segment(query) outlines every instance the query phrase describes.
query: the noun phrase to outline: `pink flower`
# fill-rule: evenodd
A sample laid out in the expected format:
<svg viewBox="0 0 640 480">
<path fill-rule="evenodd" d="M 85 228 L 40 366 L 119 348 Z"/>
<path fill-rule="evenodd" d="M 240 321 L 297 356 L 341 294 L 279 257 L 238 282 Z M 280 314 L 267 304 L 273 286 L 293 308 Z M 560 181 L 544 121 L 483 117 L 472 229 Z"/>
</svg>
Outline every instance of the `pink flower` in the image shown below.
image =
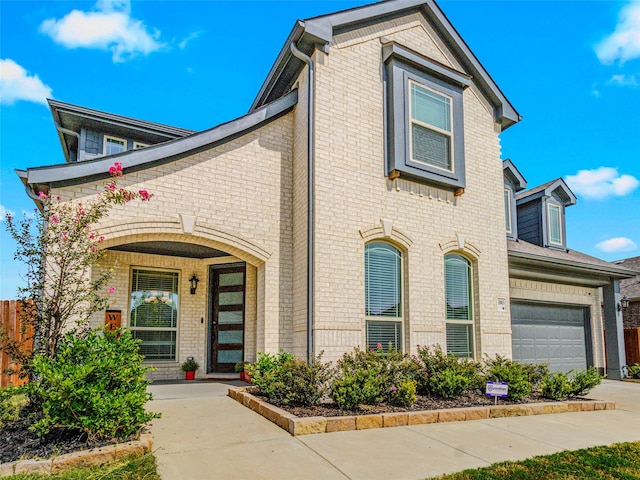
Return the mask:
<svg viewBox="0 0 640 480">
<path fill-rule="evenodd" d="M 107 190 L 111 191 L 115 191 L 116 187 L 114 183 L 110 183 L 107 187 Z"/>
<path fill-rule="evenodd" d="M 104 236 L 100 236 L 98 239 L 98 243 L 99 243 L 103 242 L 105 238 Z"/>
<path fill-rule="evenodd" d="M 48 198 L 48 195 L 41 191 L 41 192 L 38 193 L 38 198 L 43 199 L 43 200 Z"/>
<path fill-rule="evenodd" d="M 123 170 L 122 163 L 120 162 L 115 162 L 113 166 L 110 167 L 108 171 L 111 176 L 115 176 L 118 177 L 123 175 Z"/>
<path fill-rule="evenodd" d="M 109 294 L 113 294 L 115 291 L 115 287 L 113 286 L 112 285 L 109 289 Z"/>
<path fill-rule="evenodd" d="M 382 348 L 382 344 L 380 343 L 378 343 L 377 346 L 378 349 L 381 349 Z"/>
<path fill-rule="evenodd" d="M 56 195 L 56 201 L 60 201 L 61 199 L 62 198 L 58 195 L 57 197 Z"/>
<path fill-rule="evenodd" d="M 151 197 L 151 196 L 147 190 L 139 190 L 139 194 L 142 199 L 142 201 L 149 201 Z"/>
<path fill-rule="evenodd" d="M 398 389 L 394 386 L 392 386 L 390 390 L 392 392 L 396 392 L 397 390 Z"/>
<path fill-rule="evenodd" d="M 54 214 L 50 219 L 52 223 L 58 224 L 59 222 L 59 220 Z"/>
</svg>

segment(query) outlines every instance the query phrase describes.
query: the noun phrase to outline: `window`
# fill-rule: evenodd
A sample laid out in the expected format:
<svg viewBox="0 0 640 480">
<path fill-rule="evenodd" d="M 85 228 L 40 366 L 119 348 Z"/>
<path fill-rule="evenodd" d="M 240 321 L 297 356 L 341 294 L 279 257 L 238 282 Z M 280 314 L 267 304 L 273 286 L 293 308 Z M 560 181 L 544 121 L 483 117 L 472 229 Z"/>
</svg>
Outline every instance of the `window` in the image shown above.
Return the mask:
<svg viewBox="0 0 640 480">
<path fill-rule="evenodd" d="M 387 174 L 395 172 L 415 180 L 433 182 L 452 187 L 465 187 L 464 146 L 463 89 L 471 85 L 469 76 L 427 59 L 394 43 L 383 46 L 383 56 L 385 67 L 386 100 L 385 104 L 386 124 L 386 148 Z"/>
<path fill-rule="evenodd" d="M 452 157 L 452 123 L 451 98 L 437 93 L 410 80 L 410 84 L 411 160 L 451 171 L 453 170 Z"/>
<path fill-rule="evenodd" d="M 445 286 L 446 308 L 446 332 L 447 352 L 459 357 L 470 358 L 474 356 L 472 290 L 472 270 L 471 263 L 464 257 L 458 254 L 445 255 Z"/>
<path fill-rule="evenodd" d="M 139 142 L 134 142 L 133 145 L 133 149 L 135 150 L 147 147 L 148 146 L 149 146 L 148 144 L 144 144 Z"/>
<path fill-rule="evenodd" d="M 548 204 L 549 241 L 551 244 L 562 245 L 563 244 L 562 239 L 561 216 L 561 211 L 559 205 L 552 204 Z"/>
<path fill-rule="evenodd" d="M 130 312 L 129 325 L 134 337 L 141 339 L 140 352 L 148 360 L 176 360 L 176 344 L 178 316 L 178 272 L 134 268 L 132 272 L 132 278 Z"/>
<path fill-rule="evenodd" d="M 104 138 L 104 156 L 120 153 L 126 150 L 126 140 L 114 137 L 106 136 Z"/>
<path fill-rule="evenodd" d="M 375 348 L 379 343 L 386 349 L 390 346 L 393 350 L 402 350 L 402 254 L 398 249 L 389 244 L 381 242 L 373 242 L 365 246 L 365 307 L 367 319 L 366 324 L 367 349 Z"/>
<path fill-rule="evenodd" d="M 504 188 L 504 195 L 505 217 L 505 226 L 507 233 L 512 233 L 512 229 L 511 222 L 512 224 L 511 211 L 511 192 L 509 188 Z"/>
</svg>

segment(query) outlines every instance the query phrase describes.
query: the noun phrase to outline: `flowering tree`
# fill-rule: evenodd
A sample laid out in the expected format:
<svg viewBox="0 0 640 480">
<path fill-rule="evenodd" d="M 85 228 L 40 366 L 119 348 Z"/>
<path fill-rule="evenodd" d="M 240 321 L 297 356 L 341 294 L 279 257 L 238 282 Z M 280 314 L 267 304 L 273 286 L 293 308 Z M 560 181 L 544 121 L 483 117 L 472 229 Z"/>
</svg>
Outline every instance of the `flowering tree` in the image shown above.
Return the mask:
<svg viewBox="0 0 640 480">
<path fill-rule="evenodd" d="M 133 191 L 117 186 L 117 181 L 123 175 L 122 164 L 117 161 L 109 170 L 111 179 L 102 192 L 84 202 L 70 200 L 65 202 L 58 196 L 53 197 L 41 191 L 39 195 L 42 207 L 33 218 L 25 217 L 19 221 L 8 215 L 6 225 L 8 231 L 17 244 L 14 259 L 22 262 L 27 266 L 26 285 L 18 288 L 18 297 L 21 302 L 21 322 L 23 330 L 33 332 L 34 348 L 30 351 L 25 351 L 22 344 L 0 331 L 0 349 L 5 350 L 22 368 L 25 375 L 29 373 L 30 360 L 37 354 L 53 359 L 64 332 L 73 331 L 79 335 L 86 333 L 88 320 L 92 314 L 107 307 L 107 298 L 102 294 L 111 276 L 111 269 L 103 269 L 96 275 L 92 277 L 92 267 L 98 265 L 105 252 L 100 248 L 104 238 L 93 227 L 106 217 L 113 206 L 125 204 L 134 200 L 149 201 L 152 196 L 145 190 Z"/>
</svg>

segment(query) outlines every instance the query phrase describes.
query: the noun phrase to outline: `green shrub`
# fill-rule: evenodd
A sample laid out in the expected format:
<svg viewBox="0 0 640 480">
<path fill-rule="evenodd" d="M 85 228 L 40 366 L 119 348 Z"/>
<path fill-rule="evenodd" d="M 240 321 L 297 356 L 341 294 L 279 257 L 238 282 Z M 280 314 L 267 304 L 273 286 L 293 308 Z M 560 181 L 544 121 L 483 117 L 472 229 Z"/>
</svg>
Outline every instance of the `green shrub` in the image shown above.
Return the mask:
<svg viewBox="0 0 640 480">
<path fill-rule="evenodd" d="M 293 358 L 285 360 L 279 368 L 272 370 L 267 376 L 269 380 L 260 391 L 271 400 L 277 400 L 287 404 L 310 406 L 318 404 L 328 390 L 328 383 L 332 376 L 332 369 L 330 365 L 321 363 L 321 354 L 310 364 L 300 359 Z"/>
<path fill-rule="evenodd" d="M 145 411 L 144 405 L 152 397 L 146 390 L 148 383 L 144 375 L 149 369 L 142 366 L 143 358 L 138 351 L 140 341 L 133 338 L 130 331 L 123 329 L 115 332 L 103 331 L 91 331 L 81 338 L 68 334 L 60 341 L 58 353 L 54 358 L 35 356 L 33 363 L 35 380 L 27 384 L 28 396 L 42 411 L 44 417 L 33 425 L 38 434 L 44 434 L 56 427 L 65 427 L 86 432 L 90 438 L 116 439 L 125 438 L 139 431 L 144 424 L 160 415 Z"/>
<path fill-rule="evenodd" d="M 395 406 L 408 407 L 415 403 L 416 399 L 416 381 L 409 378 L 404 378 L 403 380 L 399 381 L 397 385 L 393 385 L 390 390 L 389 399 L 390 403 Z"/>
<path fill-rule="evenodd" d="M 486 378 L 489 381 L 508 382 L 508 398 L 512 400 L 519 400 L 531 394 L 533 389 L 532 376 L 536 372 L 530 366 L 513 361 L 499 355 L 496 355 L 495 359 L 487 358 L 485 361 L 487 369 Z"/>
<path fill-rule="evenodd" d="M 0 388 L 0 430 L 6 425 L 14 421 L 18 418 L 22 408 L 29 403 L 29 401 L 22 387 L 9 386 L 5 388 Z"/>
<path fill-rule="evenodd" d="M 593 388 L 601 383 L 603 378 L 597 371 L 595 367 L 590 367 L 586 370 L 575 372 L 573 377 L 571 380 L 571 389 L 570 396 L 583 396 L 589 393 Z"/>
<path fill-rule="evenodd" d="M 261 392 L 268 396 L 266 391 L 268 391 L 269 385 L 273 381 L 273 377 L 286 361 L 291 360 L 295 358 L 292 354 L 281 350 L 277 355 L 268 353 L 258 352 L 258 358 L 255 363 L 247 365 L 246 370 L 252 377 L 252 384 L 259 388 Z"/>
<path fill-rule="evenodd" d="M 465 359 L 446 354 L 439 345 L 432 347 L 418 347 L 418 356 L 415 360 L 420 365 L 417 377 L 418 392 L 422 394 L 433 394 L 447 398 L 451 398 L 461 395 L 466 391 L 482 388 L 484 383 L 480 364 L 471 359 Z M 441 386 L 440 382 L 445 382 Z"/>
<path fill-rule="evenodd" d="M 628 371 L 629 375 L 631 378 L 640 379 L 640 364 L 636 364 L 628 367 Z"/>
<path fill-rule="evenodd" d="M 470 380 L 466 375 L 462 374 L 454 367 L 429 375 L 428 386 L 430 392 L 442 398 L 454 398 L 461 395 L 470 388 Z"/>
<path fill-rule="evenodd" d="M 556 400 L 565 399 L 571 393 L 571 385 L 567 374 L 563 372 L 556 372 L 549 375 L 544 382 L 543 380 L 541 392 L 544 397 Z"/>
<path fill-rule="evenodd" d="M 542 385 L 542 395 L 548 398 L 559 400 L 569 397 L 573 397 L 586 395 L 590 390 L 601 383 L 603 377 L 598 374 L 597 370 L 593 367 L 590 367 L 586 370 L 576 372 L 572 370 L 567 374 L 563 372 L 556 372 L 549 375 Z"/>
<path fill-rule="evenodd" d="M 339 408 L 347 410 L 351 410 L 355 409 L 360 405 L 375 405 L 383 402 L 384 398 L 384 393 L 385 381 L 377 372 L 362 370 L 358 370 L 352 373 L 344 373 L 335 379 L 332 386 L 330 394 L 332 398 Z"/>
</svg>

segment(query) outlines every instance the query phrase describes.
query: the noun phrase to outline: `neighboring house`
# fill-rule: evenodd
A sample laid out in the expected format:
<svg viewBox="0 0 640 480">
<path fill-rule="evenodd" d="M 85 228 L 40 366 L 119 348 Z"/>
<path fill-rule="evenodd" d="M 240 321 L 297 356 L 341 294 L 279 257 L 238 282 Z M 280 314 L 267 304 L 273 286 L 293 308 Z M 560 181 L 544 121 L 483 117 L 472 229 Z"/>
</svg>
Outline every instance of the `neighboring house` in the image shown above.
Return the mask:
<svg viewBox="0 0 640 480">
<path fill-rule="evenodd" d="M 181 362 L 191 355 L 202 364 L 204 376 L 232 371 L 235 361 L 255 361 L 257 353 L 285 350 L 306 358 L 324 351 L 324 360 L 336 360 L 346 351 L 383 344 L 414 353 L 418 345 L 440 344 L 456 355 L 481 359 L 485 354 L 551 362 L 553 369 L 596 367 L 619 379 L 624 361 L 617 280 L 632 275 L 627 269 L 567 249 L 563 210 L 576 199 L 561 179 L 523 193 L 525 180 L 510 161 L 501 162 L 499 135 L 521 118 L 434 1 L 394 0 L 296 22 L 247 115 L 198 133 L 93 111 L 88 120 L 83 108 L 51 102 L 68 163 L 17 172 L 31 192 L 45 191 L 71 199 L 83 199 L 102 187 L 115 160 L 124 165 L 126 187 L 154 192 L 152 202 L 120 206 L 102 226 L 108 263 L 116 266 L 111 308 L 121 311 L 123 321 L 142 342 L 141 350 L 155 367 L 154 378 L 179 378 Z M 607 331 L 607 361 L 604 356 L 603 323 Z M 200 282 L 193 292 L 189 281 L 196 277 Z M 598 306 L 604 301 L 604 320 Z M 135 142 L 149 146 L 137 150 Z"/>
<path fill-rule="evenodd" d="M 640 328 L 640 273 L 634 277 L 622 280 L 620 284 L 620 292 L 629 302 L 628 308 L 623 309 L 623 322 L 624 328 Z M 625 268 L 640 272 L 640 256 L 616 261 L 615 263 Z"/>
</svg>

